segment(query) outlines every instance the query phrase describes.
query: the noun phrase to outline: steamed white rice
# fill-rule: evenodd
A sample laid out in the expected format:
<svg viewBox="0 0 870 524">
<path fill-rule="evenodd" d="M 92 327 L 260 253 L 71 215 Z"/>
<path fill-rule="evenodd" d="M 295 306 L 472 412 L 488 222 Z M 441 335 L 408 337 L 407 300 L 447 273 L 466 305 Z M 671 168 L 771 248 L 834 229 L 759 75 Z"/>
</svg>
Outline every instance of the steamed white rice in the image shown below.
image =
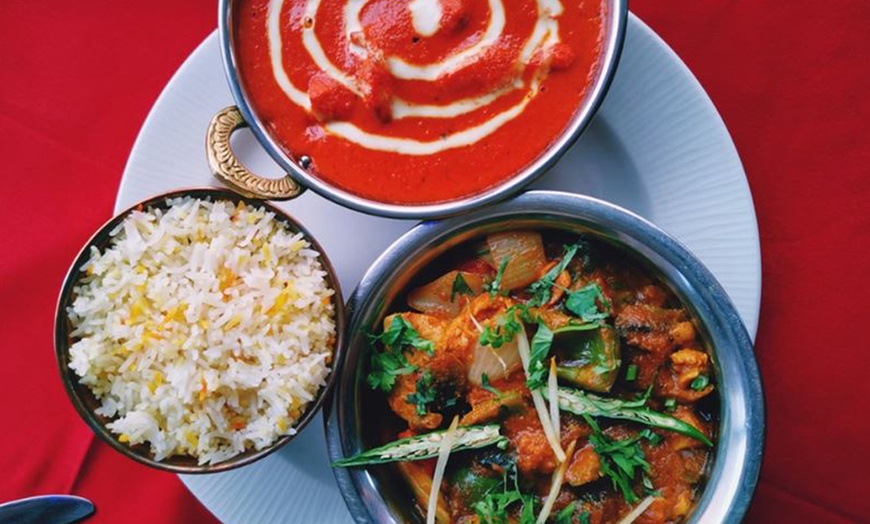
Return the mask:
<svg viewBox="0 0 870 524">
<path fill-rule="evenodd" d="M 112 233 L 112 244 L 102 253 L 93 248 L 68 313 L 73 327 L 70 366 L 102 403 L 97 413 L 114 419 L 107 427 L 128 444 L 148 443 L 157 461 L 178 454 L 196 456 L 200 465 L 222 462 L 250 448 L 261 449 L 274 443 L 280 436 L 295 434 L 294 424 L 328 378 L 336 332 L 332 294 L 316 252 L 301 234 L 291 232 L 268 211 L 225 201 L 211 202 L 187 197 L 170 201 L 170 208 L 132 212 Z"/>
</svg>

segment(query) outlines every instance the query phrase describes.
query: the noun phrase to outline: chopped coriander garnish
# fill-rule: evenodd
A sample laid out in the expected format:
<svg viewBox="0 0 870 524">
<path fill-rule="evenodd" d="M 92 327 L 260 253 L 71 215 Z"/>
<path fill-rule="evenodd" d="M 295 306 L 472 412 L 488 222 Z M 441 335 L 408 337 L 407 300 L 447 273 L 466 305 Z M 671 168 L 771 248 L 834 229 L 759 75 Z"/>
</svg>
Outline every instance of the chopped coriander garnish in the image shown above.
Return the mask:
<svg viewBox="0 0 870 524">
<path fill-rule="evenodd" d="M 406 402 L 416 405 L 416 414 L 422 416 L 428 414 L 428 405 L 435 400 L 436 392 L 432 385 L 432 376 L 429 370 L 425 370 L 418 379 L 416 383 L 416 391 L 406 396 Z"/>
<path fill-rule="evenodd" d="M 394 352 L 387 350 L 382 352 L 374 352 L 371 357 L 371 362 L 370 371 L 367 377 L 367 382 L 372 389 L 379 389 L 385 392 L 389 392 L 393 389 L 397 377 L 403 375 L 411 373 L 417 370 L 417 367 L 408 363 L 407 359 L 401 351 Z"/>
<path fill-rule="evenodd" d="M 481 373 L 481 387 L 486 390 L 491 392 L 496 395 L 500 397 L 502 396 L 502 392 L 493 386 L 492 386 L 486 373 Z"/>
<path fill-rule="evenodd" d="M 461 272 L 457 272 L 456 276 L 452 284 L 450 299 L 451 302 L 453 302 L 457 294 L 466 295 L 474 295 L 474 292 L 463 277 Z"/>
<path fill-rule="evenodd" d="M 598 284 L 593 282 L 575 291 L 569 291 L 565 303 L 565 308 L 572 313 L 576 315 L 585 322 L 596 322 L 607 318 L 610 314 L 611 307 L 601 288 Z"/>
<path fill-rule="evenodd" d="M 574 524 L 572 518 L 576 511 L 577 507 L 577 501 L 573 501 L 562 509 L 555 517 L 555 524 Z M 578 524 L 590 524 L 590 514 L 584 511 L 578 515 Z"/>
<path fill-rule="evenodd" d="M 658 446 L 665 439 L 659 434 L 646 429 L 647 434 L 645 436 L 652 446 Z"/>
<path fill-rule="evenodd" d="M 508 508 L 513 504 L 522 500 L 522 494 L 517 490 L 509 490 L 505 487 L 502 491 L 490 492 L 486 493 L 482 499 L 472 505 L 479 519 L 482 524 L 508 524 Z"/>
<path fill-rule="evenodd" d="M 625 376 L 626 381 L 633 381 L 637 378 L 638 370 L 638 366 L 634 364 L 630 364 L 627 368 Z"/>
<path fill-rule="evenodd" d="M 373 348 L 370 363 L 370 371 L 367 377 L 367 382 L 372 389 L 379 389 L 385 392 L 389 392 L 393 389 L 397 377 L 411 373 L 417 370 L 416 366 L 410 364 L 403 353 L 408 346 L 434 355 L 434 343 L 421 337 L 414 327 L 407 320 L 396 314 L 386 330 L 380 335 L 370 337 L 370 343 L 375 346 L 379 341 L 384 347 L 382 351 Z"/>
<path fill-rule="evenodd" d="M 506 336 L 502 332 L 501 326 L 497 325 L 493 328 L 487 325 L 484 328 L 479 337 L 479 344 L 482 346 L 491 346 L 496 349 L 500 347 L 504 344 Z"/>
<path fill-rule="evenodd" d="M 516 317 L 515 311 L 517 311 L 517 307 L 510 307 L 496 321 L 495 326 L 485 326 L 479 337 L 479 344 L 483 346 L 489 345 L 496 349 L 501 347 L 505 343 L 512 341 L 517 333 L 522 330 L 522 326 Z"/>
<path fill-rule="evenodd" d="M 675 411 L 676 407 L 676 400 L 673 398 L 667 398 L 664 403 L 665 408 L 669 411 Z"/>
<path fill-rule="evenodd" d="M 529 301 L 529 305 L 534 306 L 541 306 L 547 303 L 550 299 L 551 290 L 557 278 L 572 260 L 580 247 L 579 243 L 564 247 L 564 253 L 562 259 L 542 277 L 530 285 L 527 289 L 531 296 Z"/>
<path fill-rule="evenodd" d="M 508 524 L 515 521 L 509 520 L 508 508 L 516 503 L 522 504 L 518 524 L 535 524 L 534 496 L 530 494 L 523 494 L 519 489 L 515 462 L 508 465 L 504 471 L 501 490 L 494 490 L 486 492 L 482 498 L 472 506 L 479 519 L 481 524 Z M 509 487 L 508 476 L 510 475 L 513 487 Z"/>
<path fill-rule="evenodd" d="M 483 346 L 488 346 L 498 349 L 505 343 L 511 342 L 514 338 L 516 334 L 522 331 L 522 325 L 520 321 L 531 323 L 533 320 L 532 315 L 527 306 L 523 304 L 517 304 L 506 309 L 496 322 L 494 326 L 485 326 L 479 337 L 479 344 Z M 519 314 L 519 320 L 517 320 L 517 314 Z"/>
<path fill-rule="evenodd" d="M 499 294 L 503 275 L 509 261 L 509 257 L 504 257 L 501 262 L 494 280 L 485 284 L 484 285 L 484 290 L 488 292 L 491 297 L 495 297 Z"/>
<path fill-rule="evenodd" d="M 706 388 L 709 384 L 709 378 L 704 375 L 698 375 L 690 384 L 690 388 L 696 391 L 700 391 Z"/>
<path fill-rule="evenodd" d="M 577 502 L 573 501 L 557 513 L 555 517 L 555 524 L 573 524 L 572 517 L 576 507 Z"/>
<path fill-rule="evenodd" d="M 405 346 L 411 346 L 418 350 L 424 351 L 431 355 L 434 355 L 434 343 L 421 337 L 412 324 L 399 315 L 395 315 L 389 326 L 381 335 L 371 338 L 370 342 L 373 343 L 380 341 L 387 347 L 391 349 L 400 349 Z"/>
<path fill-rule="evenodd" d="M 647 429 L 640 432 L 636 436 L 624 439 L 614 439 L 603 433 L 593 418 L 588 415 L 584 415 L 585 420 L 592 430 L 589 440 L 600 459 L 600 469 L 603 475 L 610 478 L 614 488 L 620 490 L 627 504 L 632 504 L 640 500 L 634 490 L 633 483 L 638 476 L 644 477 L 650 470 L 650 466 L 640 445 L 640 441 L 645 438 L 650 440 L 660 437 Z"/>
</svg>

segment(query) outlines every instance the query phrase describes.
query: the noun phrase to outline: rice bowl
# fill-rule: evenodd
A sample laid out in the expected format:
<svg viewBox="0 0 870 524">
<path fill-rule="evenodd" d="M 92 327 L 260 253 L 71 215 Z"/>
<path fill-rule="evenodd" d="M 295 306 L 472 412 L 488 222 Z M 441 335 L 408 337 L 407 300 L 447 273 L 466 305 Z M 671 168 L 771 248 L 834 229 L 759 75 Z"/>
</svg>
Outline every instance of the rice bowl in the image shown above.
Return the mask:
<svg viewBox="0 0 870 524">
<path fill-rule="evenodd" d="M 198 466 L 221 464 L 289 439 L 308 418 L 329 385 L 339 336 L 341 299 L 327 262 L 306 234 L 291 227 L 266 207 L 236 198 L 203 199 L 184 196 L 127 212 L 108 231 L 109 240 L 101 250 L 95 242 L 78 259 L 62 295 L 58 319 L 58 357 L 69 376 L 67 387 L 79 411 L 85 415 L 76 394 L 85 389 L 97 401 L 88 409 L 102 421 L 116 448 L 145 449 L 149 459 L 158 462 L 192 458 Z M 68 353 L 62 352 L 61 323 L 67 328 Z"/>
</svg>

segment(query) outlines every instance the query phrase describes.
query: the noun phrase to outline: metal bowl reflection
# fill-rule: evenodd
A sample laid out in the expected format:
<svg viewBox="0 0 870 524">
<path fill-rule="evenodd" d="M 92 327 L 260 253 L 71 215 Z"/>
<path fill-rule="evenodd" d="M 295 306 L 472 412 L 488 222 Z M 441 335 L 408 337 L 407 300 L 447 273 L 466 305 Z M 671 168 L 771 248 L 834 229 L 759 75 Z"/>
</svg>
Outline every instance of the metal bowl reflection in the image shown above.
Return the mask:
<svg viewBox="0 0 870 524">
<path fill-rule="evenodd" d="M 438 255 L 468 240 L 494 231 L 519 228 L 562 230 L 591 236 L 617 247 L 640 262 L 667 284 L 689 309 L 712 356 L 720 391 L 720 424 L 717 448 L 705 489 L 689 522 L 739 522 L 747 509 L 757 481 L 763 451 L 764 415 L 762 388 L 750 338 L 732 303 L 711 273 L 688 250 L 663 231 L 629 211 L 596 199 L 559 192 L 531 191 L 509 201 L 456 218 L 419 224 L 389 247 L 365 275 L 349 302 L 349 331 L 348 350 L 325 422 L 330 456 L 334 460 L 360 452 L 373 444 L 364 440 L 365 410 L 361 403 L 367 365 L 368 346 L 364 332 L 379 323 L 410 279 Z M 413 504 L 397 495 L 401 491 L 398 480 L 372 474 L 368 469 L 334 469 L 335 475 L 351 513 L 357 521 L 395 522 L 414 521 Z"/>
<path fill-rule="evenodd" d="M 285 435 L 263 449 L 250 449 L 225 461 L 209 465 L 199 465 L 195 457 L 183 455 L 172 456 L 160 461 L 156 461 L 147 444 L 131 446 L 121 442 L 105 425 L 112 420 L 95 412 L 101 403 L 86 385 L 81 384 L 77 375 L 70 367 L 71 327 L 67 311 L 75 297 L 75 287 L 82 275 L 81 267 L 90 259 L 91 247 L 105 248 L 110 242 L 110 234 L 132 211 L 147 208 L 166 208 L 170 199 L 181 197 L 191 197 L 203 200 L 221 200 L 235 203 L 244 202 L 253 207 L 264 207 L 290 230 L 302 233 L 320 255 L 319 260 L 327 274 L 326 278 L 328 285 L 336 292 L 333 296 L 337 337 L 332 349 L 334 361 L 339 362 L 343 357 L 345 333 L 345 319 L 344 306 L 338 279 L 322 248 L 305 228 L 285 212 L 266 203 L 248 200 L 228 190 L 207 188 L 179 190 L 153 197 L 141 202 L 118 214 L 99 229 L 85 245 L 75 259 L 64 281 L 56 309 L 54 343 L 57 362 L 61 377 L 68 395 L 78 413 L 95 434 L 120 453 L 139 462 L 157 469 L 185 474 L 211 473 L 229 470 L 254 462 L 275 451 L 292 440 L 296 436 Z M 334 369 L 315 398 L 310 402 L 294 426 L 298 434 L 315 416 L 328 396 L 336 380 Z"/>
</svg>

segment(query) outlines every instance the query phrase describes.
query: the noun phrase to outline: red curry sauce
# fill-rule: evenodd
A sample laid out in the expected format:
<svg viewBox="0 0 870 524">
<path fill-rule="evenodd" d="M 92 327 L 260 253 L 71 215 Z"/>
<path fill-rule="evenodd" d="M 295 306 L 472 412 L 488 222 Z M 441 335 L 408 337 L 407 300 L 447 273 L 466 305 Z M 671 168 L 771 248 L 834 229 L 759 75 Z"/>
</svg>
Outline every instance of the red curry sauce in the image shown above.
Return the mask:
<svg viewBox="0 0 870 524">
<path fill-rule="evenodd" d="M 604 9 L 601 0 L 565 1 L 541 0 L 421 0 L 441 14 L 435 33 L 428 36 L 415 27 L 411 6 L 416 0 L 319 0 L 295 0 L 241 0 L 235 14 L 236 55 L 243 87 L 266 128 L 291 158 L 310 157 L 310 173 L 335 186 L 370 200 L 403 204 L 421 204 L 448 201 L 477 194 L 500 183 L 534 161 L 565 129 L 598 71 Z M 489 33 L 499 20 L 502 5 L 504 25 L 494 35 Z M 530 43 L 536 28 L 545 28 L 544 37 Z M 471 54 L 449 66 L 444 63 L 465 52 Z M 411 74 L 396 73 L 400 59 Z M 272 58 L 280 55 L 280 72 L 272 67 Z M 287 75 L 283 87 L 275 77 Z M 269 37 L 270 11 L 274 32 Z M 320 61 L 312 50 L 321 47 Z M 362 6 L 355 12 L 349 5 Z"/>
</svg>

